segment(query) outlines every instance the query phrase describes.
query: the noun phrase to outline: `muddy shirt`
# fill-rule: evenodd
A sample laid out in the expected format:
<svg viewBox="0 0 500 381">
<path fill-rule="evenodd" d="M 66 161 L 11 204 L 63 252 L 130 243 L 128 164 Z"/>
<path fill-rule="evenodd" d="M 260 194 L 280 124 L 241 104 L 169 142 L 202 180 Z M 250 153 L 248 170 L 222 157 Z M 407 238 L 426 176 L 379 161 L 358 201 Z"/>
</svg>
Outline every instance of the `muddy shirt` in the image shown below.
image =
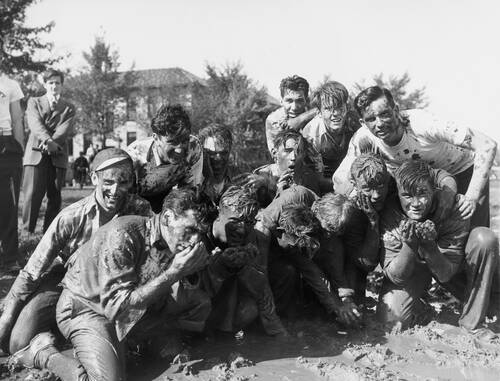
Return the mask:
<svg viewBox="0 0 500 381">
<path fill-rule="evenodd" d="M 161 237 L 159 215 L 153 217 L 131 216 L 125 216 L 115 219 L 101 228 L 96 234 L 72 256 L 68 262 L 68 270 L 62 282 L 64 288 L 68 290 L 77 298 L 91 309 L 115 323 L 118 339 L 123 339 L 130 330 L 140 319 L 146 311 L 147 307 L 133 307 L 129 305 L 131 292 L 151 280 L 157 277 L 168 268 L 172 260 L 173 256 Z"/>
<path fill-rule="evenodd" d="M 162 163 L 161 160 L 153 148 L 154 139 L 151 137 L 141 140 L 135 141 L 126 148 L 134 163 L 134 167 L 137 174 L 143 173 L 143 168 L 149 163 L 158 166 L 169 163 Z M 192 185 L 196 187 L 200 186 L 203 180 L 203 154 L 202 147 L 197 137 L 190 134 L 190 138 L 186 160 L 189 171 L 187 180 L 188 184 Z"/>
<path fill-rule="evenodd" d="M 443 220 L 436 224 L 437 236 L 437 244 L 440 251 L 454 266 L 456 273 L 464 260 L 465 252 L 465 247 L 469 233 L 470 227 L 470 220 L 462 220 L 457 211 L 454 211 L 447 219 Z M 384 272 L 389 271 L 388 267 L 397 256 L 403 247 L 403 241 L 401 237 L 400 223 L 408 218 L 402 210 L 398 200 L 394 198 L 385 207 L 381 217 L 381 234 L 383 246 L 380 259 Z M 432 220 L 432 212 L 428 218 Z"/>
<path fill-rule="evenodd" d="M 43 276 L 49 269 L 56 259 L 65 264 L 72 254 L 88 240 L 100 228 L 100 211 L 94 193 L 64 208 L 54 219 L 40 241 L 24 268 L 20 272 L 9 294 L 19 300 L 25 301 L 38 287 Z M 150 216 L 152 212 L 148 201 L 130 193 L 124 203 L 122 208 L 112 219 L 125 215 L 135 215 Z"/>
<path fill-rule="evenodd" d="M 404 161 L 411 159 L 422 159 L 433 168 L 440 168 L 445 170 L 453 176 L 464 171 L 473 165 L 474 157 L 474 151 L 461 146 L 470 139 L 470 133 L 468 129 L 449 122 L 441 121 L 431 114 L 422 110 L 416 110 L 405 111 L 411 123 L 406 127 L 401 140 L 397 145 L 393 146 L 386 145 L 383 141 L 372 134 L 366 126 L 361 127 L 355 134 L 351 140 L 347 154 L 345 158 L 333 176 L 334 187 L 337 192 L 346 194 L 345 188 L 350 186 L 349 182 L 351 165 L 355 158 L 364 152 L 374 152 L 380 154 L 384 159 L 391 175 Z"/>
</svg>

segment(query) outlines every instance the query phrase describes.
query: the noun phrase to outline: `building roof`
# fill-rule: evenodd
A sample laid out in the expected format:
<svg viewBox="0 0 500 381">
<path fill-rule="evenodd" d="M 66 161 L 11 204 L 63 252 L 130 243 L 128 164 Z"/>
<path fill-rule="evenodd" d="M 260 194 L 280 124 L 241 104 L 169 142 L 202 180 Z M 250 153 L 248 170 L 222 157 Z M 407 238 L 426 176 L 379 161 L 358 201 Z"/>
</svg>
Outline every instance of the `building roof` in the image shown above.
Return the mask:
<svg viewBox="0 0 500 381">
<path fill-rule="evenodd" d="M 207 82 L 203 79 L 181 68 L 176 67 L 174 68 L 157 69 L 135 70 L 133 72 L 136 77 L 135 86 L 142 88 L 156 88 L 161 87 L 184 86 L 196 83 L 204 85 Z"/>
</svg>

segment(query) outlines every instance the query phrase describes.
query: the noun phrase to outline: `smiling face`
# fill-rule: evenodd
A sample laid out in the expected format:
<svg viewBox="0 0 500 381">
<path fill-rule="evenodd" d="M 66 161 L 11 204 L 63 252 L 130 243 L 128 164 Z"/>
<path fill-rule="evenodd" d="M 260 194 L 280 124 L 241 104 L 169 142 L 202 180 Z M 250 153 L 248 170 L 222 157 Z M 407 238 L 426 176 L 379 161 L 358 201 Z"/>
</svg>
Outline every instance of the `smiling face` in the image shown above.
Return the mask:
<svg viewBox="0 0 500 381">
<path fill-rule="evenodd" d="M 129 164 L 123 164 L 92 173 L 92 182 L 95 186 L 96 199 L 100 207 L 107 213 L 117 213 L 123 205 L 130 190 L 133 184 L 132 166 Z"/>
<path fill-rule="evenodd" d="M 403 135 L 403 129 L 398 119 L 397 114 L 399 113 L 397 106 L 391 107 L 388 100 L 383 96 L 370 103 L 362 113 L 361 123 L 367 126 L 371 133 L 382 140 L 387 145 L 393 146 L 399 143 Z"/>
<path fill-rule="evenodd" d="M 199 214 L 195 211 L 191 209 L 185 211 L 182 215 L 176 216 L 171 210 L 167 209 L 162 214 L 160 228 L 162 236 L 166 243 L 170 251 L 174 255 L 189 247 L 193 247 L 202 240 L 203 234 L 203 230 L 198 222 L 199 218 Z"/>
<path fill-rule="evenodd" d="M 347 113 L 347 105 L 344 104 L 339 107 L 334 107 L 322 108 L 320 112 L 326 128 L 334 132 L 341 131 L 344 125 L 345 120 Z"/>
<path fill-rule="evenodd" d="M 425 220 L 428 216 L 431 209 L 434 195 L 434 189 L 428 181 L 424 181 L 414 186 L 412 190 L 404 189 L 398 182 L 398 194 L 403 211 L 411 220 L 421 221 Z"/>
<path fill-rule="evenodd" d="M 186 160 L 187 155 L 189 146 L 189 133 L 179 135 L 174 138 L 170 136 L 165 136 L 154 133 L 153 135 L 154 141 L 154 148 L 156 152 L 162 163 L 160 164 L 178 164 Z"/>
<path fill-rule="evenodd" d="M 298 91 L 286 89 L 282 98 L 281 103 L 284 108 L 286 115 L 290 118 L 294 118 L 301 114 L 305 112 L 307 104 L 307 98 L 302 89 Z"/>
</svg>

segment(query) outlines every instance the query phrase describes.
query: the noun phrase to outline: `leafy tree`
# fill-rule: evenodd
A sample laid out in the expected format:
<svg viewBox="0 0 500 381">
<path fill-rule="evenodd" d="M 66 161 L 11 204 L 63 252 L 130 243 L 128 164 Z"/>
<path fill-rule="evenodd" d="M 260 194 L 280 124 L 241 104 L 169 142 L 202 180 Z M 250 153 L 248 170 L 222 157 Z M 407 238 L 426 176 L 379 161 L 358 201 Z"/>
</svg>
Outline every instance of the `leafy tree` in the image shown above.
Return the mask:
<svg viewBox="0 0 500 381">
<path fill-rule="evenodd" d="M 45 70 L 48 66 L 60 60 L 62 57 L 52 57 L 44 60 L 35 58 L 42 53 L 48 53 L 52 49 L 53 43 L 42 41 L 41 35 L 50 32 L 54 25 L 53 22 L 43 26 L 33 27 L 28 27 L 24 25 L 27 8 L 37 0 L 2 0 L 0 3 L 0 51 L 1 69 L 8 74 L 22 74 L 28 71 L 40 72 Z"/>
<path fill-rule="evenodd" d="M 81 132 L 99 136 L 104 147 L 107 138 L 112 136 L 115 125 L 124 120 L 126 116 L 125 103 L 130 91 L 130 86 L 135 80 L 135 76 L 132 70 L 122 73 L 118 71 L 120 65 L 118 61 L 119 55 L 116 50 L 112 50 L 110 45 L 101 37 L 96 37 L 95 42 L 88 52 L 84 52 L 83 56 L 87 63 L 87 68 L 82 72 L 68 79 L 67 85 L 68 95 L 77 106 L 78 110 L 76 128 Z"/>
<path fill-rule="evenodd" d="M 411 80 L 409 75 L 406 71 L 402 76 L 390 75 L 388 79 L 385 78 L 383 73 L 378 74 L 373 77 L 374 84 L 386 88 L 391 91 L 394 99 L 401 109 L 426 108 L 428 104 L 425 94 L 426 86 L 410 91 L 407 88 Z M 365 88 L 372 85 L 366 85 L 364 80 L 354 85 L 355 91 L 356 94 Z"/>
<path fill-rule="evenodd" d="M 192 113 L 192 122 L 195 130 L 200 129 L 211 123 L 217 123 L 225 125 L 233 131 L 233 155 L 236 165 L 243 170 L 249 170 L 269 161 L 264 132 L 265 119 L 274 107 L 268 101 L 267 91 L 264 87 L 260 87 L 244 73 L 241 63 L 225 65 L 219 68 L 209 64 L 205 65 L 208 78 L 206 86 L 199 86 L 194 90 Z"/>
</svg>

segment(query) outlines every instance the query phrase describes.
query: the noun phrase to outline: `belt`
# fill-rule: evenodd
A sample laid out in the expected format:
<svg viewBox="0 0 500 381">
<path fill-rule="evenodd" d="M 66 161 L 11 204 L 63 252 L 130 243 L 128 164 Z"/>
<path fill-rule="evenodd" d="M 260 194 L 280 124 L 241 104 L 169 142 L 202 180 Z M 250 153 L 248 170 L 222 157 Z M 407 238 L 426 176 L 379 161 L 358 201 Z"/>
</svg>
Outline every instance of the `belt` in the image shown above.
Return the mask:
<svg viewBox="0 0 500 381">
<path fill-rule="evenodd" d="M 11 130 L 7 131 L 4 131 L 0 130 L 0 136 L 12 136 L 12 132 Z"/>
</svg>

